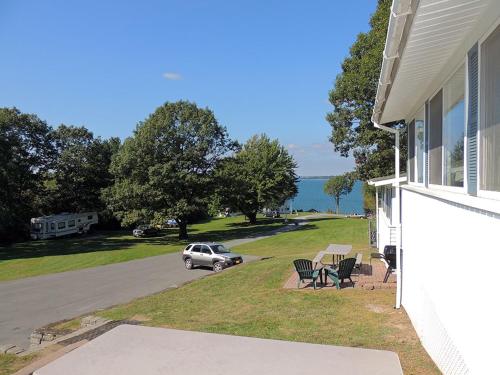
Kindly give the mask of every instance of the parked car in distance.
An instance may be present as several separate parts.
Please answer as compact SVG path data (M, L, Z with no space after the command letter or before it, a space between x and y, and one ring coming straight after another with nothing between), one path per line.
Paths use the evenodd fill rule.
M140 225L135 229L133 231L133 236L136 237L143 237L154 236L158 234L158 229L149 225Z
M178 225L177 221L174 219L168 219L165 223L166 227L171 228L177 227Z
M271 211L266 211L264 215L266 216L264 217L280 218L280 212L276 210L269 210Z
M190 270L195 266L203 266L212 267L214 272L220 272L225 268L230 266L239 264L243 262L242 256L232 252L222 244L216 243L191 243L183 251L182 256L186 269Z

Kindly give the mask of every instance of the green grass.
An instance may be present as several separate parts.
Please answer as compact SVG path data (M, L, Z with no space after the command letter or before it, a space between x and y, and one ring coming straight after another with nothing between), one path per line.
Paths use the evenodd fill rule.
M393 290L379 290L369 291L356 289L306 291L285 290L281 287L292 272L292 260L298 257L311 257L330 243L352 243L355 250L368 254L370 250L367 246L367 221L358 219L313 219L310 224L297 231L282 234L235 248L238 252L273 257L265 260L237 267L186 285L184 287L136 300L131 303L110 309L98 314L113 319L132 319L139 316L147 325L210 332L316 343L391 350L399 354L405 373L410 374L426 374L439 373L423 349L404 310L393 310L395 296Z
M73 270L132 260L179 251L186 245L187 241L178 241L177 236L177 229L165 231L162 236L146 238L134 238L129 231L100 233L86 237L74 237L54 240L22 242L9 247L0 247L0 281L4 281L40 275ZM282 220L273 220L260 218L257 225L251 225L241 216L236 217L215 219L189 226L190 241L219 241L245 237L274 230L283 225Z
M422 347L404 310L395 310L393 306L395 299L394 290L372 290L354 289L306 291L286 290L281 288L292 272L292 260L299 257L311 258L330 243L352 243L355 252L360 251L365 255L365 262L370 251L367 244L367 221L359 219L311 219L309 224L297 230L239 246L234 248L238 252L263 256L272 258L235 267L185 285L183 287L135 300L130 303L96 313L111 319L135 319L143 321L145 325L218 333L347 346L379 349L395 351L400 357L405 374L438 374L439 372ZM0 356L0 369L17 369L20 365L14 358ZM63 323L64 327L78 326L76 320ZM210 232L211 224L204 224L199 231ZM1 363L6 361L10 361L8 365Z

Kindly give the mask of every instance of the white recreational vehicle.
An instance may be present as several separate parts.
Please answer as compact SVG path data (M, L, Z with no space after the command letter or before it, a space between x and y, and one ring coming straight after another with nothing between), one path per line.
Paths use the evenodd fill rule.
M56 215L44 216L31 219L31 223L30 234L32 239L45 239L59 237L74 234L81 234L86 233L90 230L91 226L98 223L98 216L96 212L87 212L83 213L64 213Z

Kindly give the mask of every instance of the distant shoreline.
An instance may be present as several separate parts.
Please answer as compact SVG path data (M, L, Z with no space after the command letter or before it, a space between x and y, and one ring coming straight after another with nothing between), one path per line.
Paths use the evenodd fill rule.
M333 176L299 176L299 179L328 179Z

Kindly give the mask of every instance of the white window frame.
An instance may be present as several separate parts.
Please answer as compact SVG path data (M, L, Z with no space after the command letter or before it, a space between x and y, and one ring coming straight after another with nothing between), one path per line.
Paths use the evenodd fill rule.
M482 125L484 122L484 114L482 110L482 104L484 95L483 91L482 82L482 46L488 37L492 35L496 29L500 26L500 19L498 19L478 41L478 72L479 76L478 83L478 89L479 93L478 102L478 114L477 147L477 196L479 197L496 200L500 200L500 192L485 190L481 190L481 181L482 177L481 172L481 162L482 154L481 146L482 142L481 139L482 135L481 133Z
M464 93L464 135L463 139L464 145L464 183L462 187L444 185L444 160L445 154L442 149L441 160L441 185L433 184L429 183L429 188L431 189L458 193L467 194L467 163L466 156L468 151L466 142L467 128L468 98L467 94L468 92L468 80L467 57L466 55L445 79L439 89L432 93L429 98L429 102L441 91L448 82L458 71L465 64ZM444 105L442 105L442 111L441 115L442 119L442 133L444 126ZM443 138L440 146L443 148Z
M413 121L414 131L414 161L413 159L414 167L414 175L415 181L408 181L409 184L417 186L425 186L425 176L427 172L425 165L426 154L425 145L426 129L426 125L428 120L426 117L425 103L419 107L417 111L409 118L413 119L409 122ZM424 138L423 161L423 182L418 182L418 173L417 152L417 148L416 125L417 115L423 111L424 117L423 115L424 121Z

